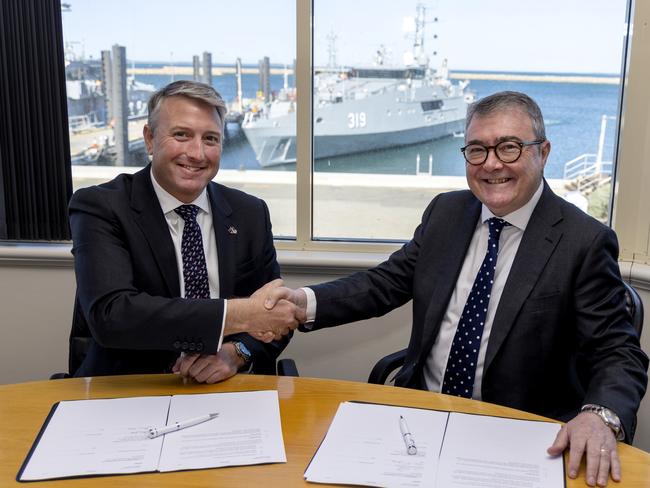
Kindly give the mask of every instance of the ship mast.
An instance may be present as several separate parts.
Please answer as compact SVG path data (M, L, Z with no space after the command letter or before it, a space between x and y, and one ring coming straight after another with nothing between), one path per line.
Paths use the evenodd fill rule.
M436 16L432 21L427 22L426 17L426 6L422 3L418 3L416 7L416 15L414 20L415 26L414 39L412 53L414 63L419 66L425 68L429 66L429 58L425 51L424 45L425 39L425 25L428 23L436 23L438 20ZM434 34L433 38L436 39L438 35ZM433 54L435 57L436 53L434 50Z
M423 3L418 3L416 7L415 28L413 51L414 60L418 66L424 66L428 65L428 59L424 51L424 32L425 26L426 8Z
M327 68L333 69L337 67L336 54L337 54L336 45L336 41L338 37L333 31L327 35L328 47L328 63Z

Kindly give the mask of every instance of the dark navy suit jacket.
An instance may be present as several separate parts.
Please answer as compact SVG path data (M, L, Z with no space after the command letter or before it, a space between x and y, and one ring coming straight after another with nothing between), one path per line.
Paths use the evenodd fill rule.
M636 424L636 412L646 388L648 359L641 349L624 302L624 290L617 262L618 246L615 232L557 196L546 185L524 233L498 306L488 343L482 382L482 400L516 408L565 421L575 416L583 404L592 403L609 407L620 416L628 441L632 439ZM413 323L405 363L395 380L397 385L424 389L423 368L436 338L481 212L481 204L469 190L441 194L430 203L411 241L376 268L332 282L312 287L316 295L317 309L314 329L380 316L413 299Z
M168 372L181 351L211 354L217 352L225 303L222 299L199 300L181 298L177 262L173 244L164 215L154 191L148 166L132 175L123 174L108 183L78 190L72 197L69 208L77 284L77 297L72 334L92 335L88 354L75 376ZM263 200L212 182L207 187L217 244L220 292L220 298L247 297L264 284L281 275L274 248L268 209ZM246 334L236 336L253 353L254 371L274 374L275 360L287 343L288 338L267 345Z

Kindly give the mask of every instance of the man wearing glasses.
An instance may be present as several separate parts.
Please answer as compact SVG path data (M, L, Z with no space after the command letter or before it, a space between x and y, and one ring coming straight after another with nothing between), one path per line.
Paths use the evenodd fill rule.
M312 330L379 316L413 299L413 324L404 366L395 378L396 385L424 389L501 404L568 422L548 452L555 456L570 448L569 476L576 478L582 457L586 457L586 478L588 485L605 485L610 477L619 481L621 472L616 440L632 441L639 403L646 390L648 358L642 351L625 306L625 293L617 262L618 248L615 232L554 194L543 179L543 172L551 147L539 106L524 93L498 92L475 103L468 108L463 152L469 189L438 195L427 208L412 239L377 267L339 280L296 290L276 289L266 302L269 308L281 297L296 302L302 331Z

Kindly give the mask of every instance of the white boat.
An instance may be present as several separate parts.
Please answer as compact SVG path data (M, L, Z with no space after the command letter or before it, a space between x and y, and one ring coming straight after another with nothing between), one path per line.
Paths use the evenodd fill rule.
M385 54L382 49L377 52L375 65L368 67L350 67L317 69L314 79L314 157L318 159L417 143L440 138L463 132L467 106L475 97L467 88L468 81L453 83L449 80L446 59L438 69L430 68L428 58L424 53L425 7L420 4L417 8L413 49L406 64L395 68L384 65ZM267 166L295 162L296 154L295 137L296 133L295 90L287 88L285 83L285 87L274 101L254 107L245 114L242 128L261 166Z

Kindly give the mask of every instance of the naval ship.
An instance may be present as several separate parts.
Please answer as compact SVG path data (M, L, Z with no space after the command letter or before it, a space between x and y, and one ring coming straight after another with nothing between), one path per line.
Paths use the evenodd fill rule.
M446 59L438 69L430 68L428 56L424 52L425 6L418 4L416 17L413 50L406 55L407 61L402 67L389 67L384 64L386 50L378 49L374 65L369 67L334 67L331 44L329 67L315 70L313 102L314 140L313 144L314 158L319 159L354 153L359 153L424 142L463 132L467 107L474 99L474 95L467 87L468 81L453 83L449 80ZM242 123L242 128L257 157L259 164L264 167L296 161L296 105L295 89L288 89L285 77L285 87L274 100L248 111Z

